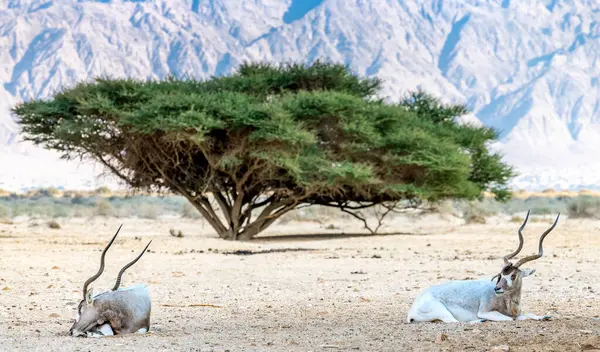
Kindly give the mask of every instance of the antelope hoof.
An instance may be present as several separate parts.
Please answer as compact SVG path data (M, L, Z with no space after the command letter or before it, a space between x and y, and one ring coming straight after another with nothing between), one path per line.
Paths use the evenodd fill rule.
M87 332L85 336L87 337L94 338L100 338L105 336L105 335L101 333L91 332Z
M538 320L543 321L548 321L553 320L553 317L550 315L545 315L539 318L541 319Z
M487 321L487 319L477 319L479 320L475 320L468 322L471 324L479 324Z

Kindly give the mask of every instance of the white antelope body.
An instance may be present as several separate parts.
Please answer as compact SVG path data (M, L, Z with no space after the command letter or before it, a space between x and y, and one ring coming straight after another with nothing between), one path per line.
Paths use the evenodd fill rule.
M142 252L134 260L127 264L120 270L115 284L111 291L105 292L95 295L89 285L101 275L104 269L104 261L105 255L120 231L121 225L101 254L101 265L99 271L84 283L83 291L84 299L79 303L76 320L69 331L70 336L93 337L132 333L144 333L148 331L150 324L151 302L147 287L143 284L125 288L119 288L123 273L140 259L152 241L149 242Z
M488 320L493 321L524 320L528 319L541 320L548 320L550 316L539 316L529 313L523 314L520 305L522 286L522 279L533 274L536 269L518 269L522 264L540 258L543 254L542 244L544 239L554 228L559 220L560 213L557 217L553 225L542 234L539 241L539 254L523 258L514 265L508 261L519 253L523 246L523 236L521 232L526 225L529 215L529 211L518 232L520 244L516 251L504 257L504 264L500 273L493 277L491 281L487 279L473 280L456 280L428 288L416 298L409 311L407 318L407 323L436 321L449 322L469 322L476 323ZM497 278L496 283L492 281Z

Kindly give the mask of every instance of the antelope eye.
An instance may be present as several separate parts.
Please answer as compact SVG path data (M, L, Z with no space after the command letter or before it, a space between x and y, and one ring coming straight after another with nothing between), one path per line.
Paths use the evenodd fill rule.
M511 279L514 280L516 279L516 273L514 273L511 275Z

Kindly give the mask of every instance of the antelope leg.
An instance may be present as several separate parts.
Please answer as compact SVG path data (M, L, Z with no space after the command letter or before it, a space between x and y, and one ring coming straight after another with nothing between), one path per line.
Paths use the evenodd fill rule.
M104 324L97 326L93 328L89 331L87 333L87 337L96 337L113 336L114 334L112 328L109 323L104 323Z
M478 318L493 321L508 321L513 320L513 318L509 316L503 314L497 311L491 311L489 312L481 312L477 314Z
M528 319L535 320L540 320L538 321L546 320L550 320L552 317L550 315L538 316L534 314L530 313L524 313L526 314L521 314L515 319L518 320L530 320Z

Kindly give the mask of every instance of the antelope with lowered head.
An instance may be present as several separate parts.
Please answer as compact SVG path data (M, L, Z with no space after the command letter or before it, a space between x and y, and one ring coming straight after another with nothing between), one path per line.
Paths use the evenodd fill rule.
M146 286L142 284L120 289L121 277L125 271L139 260L146 251L152 241L149 242L142 252L135 259L124 266L118 274L116 282L112 290L95 295L92 288L87 287L102 274L105 265L104 261L106 252L110 248L121 228L122 224L101 254L99 271L85 282L83 288L83 300L79 303L76 319L68 334L77 337L98 337L110 335L133 333L146 333L149 329L150 323L151 303L149 293Z
M494 321L524 320L528 319L541 320L549 320L550 316L539 316L529 313L523 314L520 307L522 284L522 279L533 274L535 269L519 268L524 264L542 257L543 253L542 243L544 239L554 228L559 220L559 213L553 225L542 234L539 240L539 254L524 257L514 265L508 260L514 257L521 251L524 241L522 232L527 222L530 211L518 231L519 239L519 245L516 251L503 257L504 263L500 273L493 277L491 281L487 279L473 280L456 280L428 288L417 297L411 307L407 317L407 323L439 321L446 322L467 322L476 323L489 320Z

